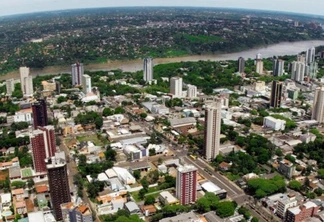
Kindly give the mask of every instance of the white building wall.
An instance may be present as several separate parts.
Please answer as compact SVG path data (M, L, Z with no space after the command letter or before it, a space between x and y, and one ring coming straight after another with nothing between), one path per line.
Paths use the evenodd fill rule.
M268 127L274 130L284 130L286 125L286 121L278 119L276 119L272 117L269 116L264 118L264 122L263 126L266 127Z

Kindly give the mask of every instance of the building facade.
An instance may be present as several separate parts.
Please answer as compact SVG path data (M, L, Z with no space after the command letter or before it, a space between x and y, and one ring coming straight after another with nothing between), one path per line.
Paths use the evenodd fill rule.
M316 89L313 103L312 118L313 119L319 122L319 123L323 123L324 121L324 86L320 87L319 87Z
M277 108L281 106L282 94L283 86L282 82L277 81L273 81L272 85L270 101L270 106L274 108Z
M92 88L91 83L91 78L90 76L85 74L85 75L82 76L82 90L84 94L86 94L90 92L91 92Z
M273 62L273 75L276 76L282 76L284 72L284 60L279 59L275 59Z
M197 96L197 87L193 85L189 85L188 83L187 88L187 97L190 98L196 98Z
M306 55L306 63L308 64L312 64L310 63L315 62L315 47L313 47L308 49L307 48Z
M33 120L34 128L36 129L40 126L44 126L48 125L48 124L47 105L45 100L43 99L39 99L38 101L32 104Z
M263 61L261 60L256 60L256 73L261 74L263 73Z
M67 172L67 166L65 160L63 159L53 157L47 159L47 163L46 166L48 174L48 181L50 190L50 194L52 205L53 211L55 218L57 221L61 221L63 218L61 208L61 204L71 202L71 199L69 183Z
M7 80L6 81L6 93L7 91L6 95L8 96L11 96L13 91L15 90L15 83L14 79L9 79Z
M78 205L76 205L72 202L67 203L61 204L61 208L63 220L65 222L93 222L92 214L91 210L88 206L88 205L82 203Z
M304 81L304 79L306 68L305 64L300 62L292 62L291 67L291 79L297 81L302 82L300 81Z
M40 127L36 130L33 131L30 137L30 140L32 148L32 153L33 161L35 172L46 172L46 166L45 159L50 157L55 156L56 149L56 145L55 134L54 126L46 126L44 127Z
M318 212L318 208L319 208L316 204L310 201L308 201L300 206L292 207L294 208L289 208L286 213L285 222L300 222L305 220L313 216Z
M176 189L176 195L181 205L186 205L192 203L194 203L197 199L197 168L192 165L186 165L177 168Z
M205 120L204 141L204 155L208 161L213 160L219 153L220 142L221 122L221 108L222 106L221 101L217 100L218 101L208 102L205 107Z
M183 81L181 77L172 77L170 80L170 93L176 98L181 98L182 96L182 91Z
M244 73L245 67L245 59L243 57L239 57L238 60L238 72L240 73Z
M145 82L149 82L153 80L153 58L144 58L143 63L143 78Z
M71 69L72 79L72 86L78 85L78 86L82 85L82 77L84 73L84 68L82 63L78 63L78 62L74 64L71 67L72 71Z

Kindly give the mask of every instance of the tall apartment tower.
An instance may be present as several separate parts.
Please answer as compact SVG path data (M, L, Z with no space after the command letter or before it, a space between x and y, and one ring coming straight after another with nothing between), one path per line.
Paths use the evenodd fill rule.
M170 80L170 93L174 95L175 98L181 98L182 96L182 91L183 81L181 77L172 77Z
M30 74L30 69L27 67L20 67L19 72L20 72L20 76L21 90L23 94L24 97L29 97L33 95L33 80L31 75Z
M273 75L276 76L282 76L284 72L284 60L279 59L275 59L273 62Z
M78 63L72 64L71 68L73 69L71 70L72 76L72 84L73 86L78 85L82 85L82 77L84 73L84 68L82 63L76 62Z
M144 58L143 63L143 78L145 82L149 82L153 80L153 58Z
M256 73L261 74L263 73L263 61L261 60L256 60Z
M92 87L91 84L91 78L90 76L85 74L85 75L82 76L82 90L84 94L86 94L90 92L91 92Z
M238 72L240 73L244 73L245 67L245 59L243 57L239 57L238 60Z
M52 206L55 218L57 221L61 221L63 218L61 208L61 204L71 202L71 199L69 183L67 172L67 167L66 163L64 159L52 157L47 159L47 163L46 166L48 174L48 180L50 191L50 195L52 203Z
M32 153L34 168L36 172L46 172L46 166L45 159L50 157L55 156L56 148L55 132L54 127L55 126L48 126L42 127L38 127L38 129L33 131L30 137L30 139L32 147Z
M291 65L291 78L296 81L299 81L300 82L304 80L305 72L306 70L305 69L306 67L304 63L298 62L292 62Z
M196 98L197 96L197 87L195 85L191 85L189 83L187 86L187 97L190 98Z
M19 71L20 75L21 91L23 92L25 91L24 84L24 79L30 75L30 69L27 67L20 67Z
M48 121L47 108L46 101L43 99L39 99L38 101L32 104L33 120L34 128L36 129L40 126L44 126L48 125Z
M181 205L186 205L192 203L194 203L197 199L197 169L195 166L191 165L186 165L177 168L176 189L176 195Z
M312 64L310 63L315 62L315 47L313 47L308 49L307 48L306 55L306 63L308 64Z
M316 120L320 123L324 123L324 86L320 87L318 87L315 92L315 95L313 103L312 118L312 119Z
M270 107L276 108L280 107L282 98L282 90L283 86L282 82L277 81L273 81L272 86L270 102Z
M15 90L15 83L14 79L9 79L7 80L6 81L6 93L7 91L6 95L8 96L11 96L13 91Z
M219 153L220 142L221 122L221 107L222 105L220 100L216 100L218 101L208 102L205 106L205 120L204 141L204 154L207 160L210 161L214 159Z

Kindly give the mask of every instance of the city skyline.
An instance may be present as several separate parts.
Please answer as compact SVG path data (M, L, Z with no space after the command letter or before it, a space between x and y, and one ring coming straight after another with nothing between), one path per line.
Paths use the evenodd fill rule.
M112 1L99 0L89 1L67 0L69 1L57 0L32 0L28 1L16 0L3 0L1 4L2 6L0 10L0 16L28 13L46 11L50 11L70 9L91 8L107 7L148 6L180 6L203 7L220 7L229 8L263 10L278 11L300 13L306 14L323 15L324 13L324 2L316 0L305 1L299 0L287 0L283 2L278 0L275 0L261 3L260 1L254 0L237 1L233 0L207 0L199 1L195 0L187 1L181 0L173 1L169 0L149 2L142 0L138 0L130 2L126 0L122 0L117 3Z

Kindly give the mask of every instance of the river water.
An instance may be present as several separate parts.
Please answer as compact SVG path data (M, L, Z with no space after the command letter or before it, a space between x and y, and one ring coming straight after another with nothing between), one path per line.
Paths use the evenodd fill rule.
M274 56L292 55L296 55L301 52L306 50L311 47L315 47L317 46L324 45L324 40L313 40L309 41L285 42L264 47L254 48L240 52L211 55L197 55L180 57L170 58L158 58L154 59L154 65L160 64L173 63L191 61L208 60L213 61L236 60L240 57L242 57L246 59L250 58L254 59L259 52L262 56L262 58L266 58ZM143 68L143 62L140 58L136 60L120 61L110 61L106 63L94 64L90 64L85 66L85 70L95 71L100 70L109 71L107 70L121 69L124 71L132 72L144 69ZM70 73L70 66L54 66L52 67L46 67L43 69L31 69L32 76L53 74L62 73ZM0 76L0 80L3 80L11 78L19 78L19 74L17 70L6 75Z

